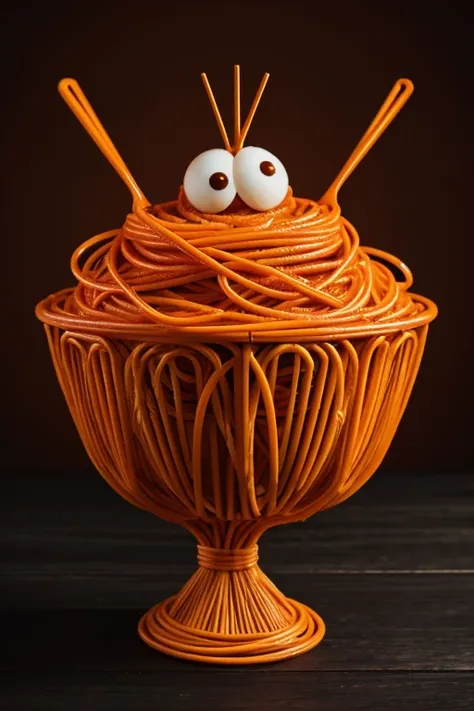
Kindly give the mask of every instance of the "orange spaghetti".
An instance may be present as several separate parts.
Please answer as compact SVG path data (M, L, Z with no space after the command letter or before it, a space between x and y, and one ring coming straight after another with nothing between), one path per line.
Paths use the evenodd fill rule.
M41 307L41 317L52 325L125 337L158 340L166 335L182 339L246 341L250 333L257 340L317 340L338 339L403 330L429 322L436 313L434 305L427 299L407 293L412 281L411 272L401 261L381 251L360 247L356 230L335 211L311 201L294 198L290 192L282 205L270 213L251 213L247 207L228 215L203 215L192 209L181 190L179 201L156 206L151 210L129 215L121 230L92 238L78 248L72 257L72 269L80 285L76 289L50 297ZM404 282L397 282L388 266L371 256L396 266L404 276Z
M93 237L76 250L70 263L78 286L51 295L37 306L37 316L44 322L56 372L71 413L91 460L111 487L132 504L185 527L198 541L198 568L180 592L150 609L139 622L139 636L154 649L185 659L222 664L250 664L287 659L317 646L325 634L325 623L311 608L284 596L258 566L258 539L270 527L302 519L343 502L365 484L382 462L407 405L423 355L429 322L436 316L436 306L427 299L409 292L413 277L403 262L379 250L361 247L356 229L341 215L337 196L342 185L409 97L414 86L407 79L397 82L358 145L319 202L294 197L291 189L276 208L257 213L232 194L224 211L213 215L196 210L182 188L176 201L152 206L144 196L77 83L67 78L59 84L63 97L127 185L133 197L133 208L121 228ZM239 70L235 69L234 141L231 145L206 76L203 81L227 151L224 159L237 161L268 76L264 77L241 130ZM277 199L286 193L286 181ZM392 268L402 275L398 282Z
M128 185L134 197L134 209L121 229L102 234L85 242L74 253L71 264L79 287L49 297L38 307L38 315L44 322L66 328L133 339L223 341L302 341L337 340L373 334L384 334L423 325L435 318L436 308L430 300L407 292L413 281L410 270L398 259L378 250L361 247L355 228L342 217L336 197L341 186L406 101L413 88L408 80L399 80L332 185L319 203L294 197L290 188L286 198L278 207L258 214L238 201L222 214L203 214L191 206L181 188L178 200L150 207L77 85L68 80L63 93L95 140ZM399 268L404 280L398 283L386 263ZM248 118L239 139L240 146L249 124ZM218 123L230 146L218 114ZM249 116L255 112L255 101Z

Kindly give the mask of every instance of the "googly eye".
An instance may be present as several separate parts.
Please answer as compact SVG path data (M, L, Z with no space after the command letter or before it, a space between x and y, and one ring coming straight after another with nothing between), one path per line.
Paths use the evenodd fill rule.
M267 150L258 147L248 146L239 151L234 159L234 181L238 194L248 206L258 211L264 211L275 207L281 203L287 194L289 183L288 175L285 168L279 159Z
M236 195L233 174L234 155L223 149L211 149L200 154L191 162L186 171L183 183L184 191L190 203L199 211L214 214L225 210L232 202Z

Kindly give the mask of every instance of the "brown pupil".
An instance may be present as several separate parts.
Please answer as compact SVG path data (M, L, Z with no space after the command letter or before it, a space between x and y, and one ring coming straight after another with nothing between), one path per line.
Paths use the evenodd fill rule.
M269 161L262 161L260 165L260 169L263 174L267 176L271 176L275 174L276 170L274 165Z
M228 177L224 173L220 172L215 172L210 176L209 181L210 186L215 190L221 190L226 188L229 182Z

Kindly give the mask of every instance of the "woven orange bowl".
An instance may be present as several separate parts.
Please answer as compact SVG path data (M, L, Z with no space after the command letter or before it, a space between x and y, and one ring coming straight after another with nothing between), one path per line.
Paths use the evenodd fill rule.
M198 568L179 593L155 606L139 620L139 634L148 645L169 655L209 663L248 664L281 660L308 651L322 640L326 627L317 613L280 592L258 566L258 539L269 527L305 519L350 497L373 475L387 451L408 402L420 365L429 324L437 309L428 299L408 293L412 278L404 264L381 252L361 248L354 228L341 217L336 192L407 99L413 87L405 80L399 81L331 188L318 203L296 199L283 179L268 191L248 188L248 166L233 168L238 193L224 209L205 212L194 204L184 186L176 202L150 207L76 83L65 79L60 92L130 188L135 204L122 229L92 238L75 253L71 264L79 286L51 295L37 306L37 315L44 323L57 376L79 434L93 463L112 488L132 504L186 528L198 541ZM221 161L237 160L257 102L253 105L246 123ZM271 179L280 170L278 160L269 153L261 174ZM230 175L212 168L211 190L219 192ZM401 269L405 281L397 282L386 262ZM276 185L277 205L264 205Z

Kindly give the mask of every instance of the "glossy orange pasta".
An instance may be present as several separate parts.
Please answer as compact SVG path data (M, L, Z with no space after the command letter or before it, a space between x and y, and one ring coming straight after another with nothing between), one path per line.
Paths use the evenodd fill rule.
M319 643L325 632L322 619L306 606L285 597L258 567L257 543L262 533L272 526L302 519L344 501L365 483L382 461L405 409L421 362L429 322L437 315L433 302L410 292L413 276L401 261L378 250L360 246L356 229L342 217L338 202L338 190L409 97L413 88L408 80L399 80L331 187L318 202L294 197L290 187L285 199L274 209L256 213L237 198L228 209L215 215L197 211L181 188L176 201L152 206L140 190L76 82L68 79L60 84L60 92L132 192L134 206L121 228L93 237L77 249L70 264L78 286L51 295L37 306L37 315L45 324L57 375L82 440L94 464L111 486L131 503L185 527L198 541L198 570L178 594L149 611L141 620L138 632L151 647L175 656L214 663L235 664L275 661L305 652ZM265 75L245 123L240 129L239 71L236 67L234 143L229 141L206 76L204 81L227 151L239 153L269 75Z

